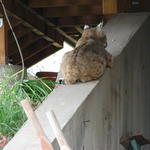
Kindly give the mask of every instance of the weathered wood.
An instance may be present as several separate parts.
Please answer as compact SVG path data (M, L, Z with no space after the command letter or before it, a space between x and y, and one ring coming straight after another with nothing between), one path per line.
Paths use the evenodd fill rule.
M49 48L43 49L41 53L37 53L37 54L33 56L35 57L30 58L25 61L25 66L28 68L35 64L36 63L37 63L47 57L59 50L59 48L57 48L51 45L52 46L47 47Z
M121 12L125 12L129 11L130 8L131 10L131 0L118 0L118 11Z
M81 28L79 27L81 26L74 26L76 27L73 26L71 27L65 27L61 28L62 30L66 32L66 33L70 35L75 34L79 33L78 32L76 28L77 27Z
M76 1L72 0L58 0L60 1L52 0L29 0L29 3L30 7L36 8L47 7L59 7L71 5L87 5L98 4L99 2L99 0L74 0Z
M43 15L46 17L51 17L49 18L56 17L72 16L76 16L91 15L102 15L102 5L100 4L98 5L88 5L78 6L74 5L76 6L62 7L55 7L48 9L50 8L45 8L43 11Z
M52 45L53 44L43 39L39 39L38 41L32 44L28 47L24 49L22 49L22 53L24 58L24 61L32 57L38 53L39 53L44 49ZM13 63L13 64L17 65L15 64L19 64L21 63L21 59L20 58L19 53L16 53L11 56Z
M66 39L65 40L66 44L67 43L73 47L75 47L75 44L72 42Z
M129 8L128 10L133 12L142 11L150 11L150 1L148 0L127 0L130 2L128 2L130 7Z
M103 7L102 5L103 9L103 13L104 15L107 14L116 14L118 11L118 0L103 0Z
M79 26L75 26L75 28L79 33L83 33L83 29Z
M25 48L34 42L41 38L41 37L36 35L35 33L30 32L26 34L22 37L18 39L18 41L22 50L23 49ZM18 50L15 40L13 43L8 44L8 55L10 56L19 51Z
M78 17L80 16L74 17L62 17L55 20L54 23L59 27L72 27L77 25L82 26L84 26L86 24L92 24L90 25L94 24L92 25L99 23L102 19L102 15L84 15L86 16L82 16Z
M143 11L150 11L150 1L148 0L142 0L144 1L140 1L141 9Z
M58 28L52 23L48 20L43 17L35 12L35 11L28 7L20 1L15 1L15 2L10 8L9 4L7 7L7 3L9 0L7 0L5 1L7 8L6 6L7 10L19 19L23 21L23 24L27 26L27 27L32 29L36 34L40 35L45 39L51 42L56 47L62 47L61 43L55 42L55 35L53 38L52 34L53 35L52 33L56 34L60 34L64 37L73 42L76 43L77 41L68 35L60 29ZM51 31L51 34L47 33L47 30Z
M30 28L26 28L24 25L20 25L18 26L17 26L13 28L14 32L16 35L18 39L27 34L32 31L31 30ZM8 34L8 43L10 43L14 42L14 38L11 31L9 29Z
M40 141L41 149L46 150L54 150L53 146L52 145L47 138L41 125L31 105L27 99L24 100L23 101L22 99L21 104L26 114L32 125L39 140Z
M6 44L5 31L6 31L4 26L4 22L3 20L1 17L0 20L1 21L3 22L1 25L3 26L0 26L0 64L6 64Z
M11 24L13 28L21 24L22 22L22 21L17 19L12 16L9 16L9 19ZM8 29L9 29L9 28L8 27Z
M47 34L47 30L51 30L51 33L55 32L55 35L57 31L54 31L52 27L48 26L46 22L42 16L40 16L34 11L25 5L20 2L21 1L15 1L11 6L9 5L8 4L10 0L6 0L5 3L6 9L13 15L18 19L22 21L24 25L28 26L27 27L32 29L36 34L40 35L45 39L51 42L53 42L53 46L54 45L57 47L61 47L63 46L59 43L56 43L51 34Z

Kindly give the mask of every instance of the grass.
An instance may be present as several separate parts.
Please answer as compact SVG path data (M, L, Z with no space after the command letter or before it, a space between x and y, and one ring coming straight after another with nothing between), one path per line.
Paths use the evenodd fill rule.
M42 78L37 78L33 80L28 79L24 79L23 81L18 80L18 77L13 75L14 76L5 77L1 80L0 81L0 133L8 137L9 136L13 136L20 128L26 120L27 119L25 114L20 104L20 101L25 98L27 98L31 101L30 102L34 108L38 105L47 97L49 93L51 93L54 88L56 84L54 82L41 79Z

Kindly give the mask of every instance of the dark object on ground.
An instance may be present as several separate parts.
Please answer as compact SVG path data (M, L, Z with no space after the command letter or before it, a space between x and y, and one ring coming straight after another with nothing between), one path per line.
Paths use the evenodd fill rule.
M146 144L150 144L150 140L146 139L142 134L138 133L132 133L134 134L130 134L130 135L126 137L122 137L120 140L120 144L121 144L128 150L139 150L142 148L140 147Z
M44 77L45 80L50 80L55 82L57 77L57 74L59 73L55 72L38 72L37 71L36 76L42 78L40 77Z

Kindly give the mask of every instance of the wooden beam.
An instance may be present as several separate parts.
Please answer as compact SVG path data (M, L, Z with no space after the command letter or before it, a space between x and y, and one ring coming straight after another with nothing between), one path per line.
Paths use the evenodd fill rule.
M24 24L29 27L34 29L33 30L33 31L40 35L45 39L52 42L52 44L56 47L61 47L63 46L59 43L54 41L57 41L58 40L54 38L57 36L52 37L52 35L60 34L61 35L65 38L66 38L71 41L71 42L76 43L77 41L68 35L63 31L56 26L48 20L46 19L42 16L38 14L34 11L19 1L16 2L18 2L17 4L17 8L15 9L18 9L17 13L15 14L17 14L19 18L23 19L25 21ZM5 0L8 1L10 0ZM51 32L46 32L49 31Z
M62 7L72 5L70 6L77 5L87 5L98 4L99 2L99 0L29 0L29 6L33 8L37 8L48 7Z
M75 47L76 44L72 43L72 42L66 39L65 42L66 42L73 47Z
M20 45L21 49L23 49L27 47L34 42L35 42L42 37L38 36L35 34L31 32L28 33L23 36L24 37L18 38L18 41ZM13 42L9 44L8 45L8 56L10 56L19 51L18 50L15 40L14 42Z
M103 14L105 15L112 14L116 14L118 11L118 0L103 0Z
M131 10L131 0L118 0L118 12L129 12L127 11Z
M78 32L82 34L83 33L83 29L79 26L75 26L75 28Z
M35 56L34 54L34 57L32 57L26 60L25 63L26 68L28 68L37 63L45 58L58 51L60 48L57 48L51 45L51 46L48 47L44 49L39 53L38 52Z
M12 0L6 0L4 1L5 3L6 9L15 17L23 22L23 24L32 30L32 31L41 36L48 41L52 42L53 45L57 47L61 47L63 46L59 43L55 42L55 35L53 38L52 35L56 34L57 31L54 31L54 28L49 26L48 25L44 18L28 7L19 1L15 1L15 2ZM52 31L47 33L47 30ZM10 2L12 2L11 6L10 3ZM50 33L52 34L49 34Z
M141 1L139 0L140 4L140 7L142 11L150 11L150 1L149 0L145 0Z
M76 27L72 26L74 27L67 27L61 28L62 30L66 32L66 33L70 35L77 34L79 31L75 28L78 27L80 28L80 26L74 26Z
M6 42L5 31L7 30L5 30L3 18L0 18L0 64L6 64Z
M55 19L55 21L54 21L57 26L62 28L63 27L69 27L78 26L76 25L80 26L84 26L86 24L92 25L97 24L102 20L102 15L84 15L86 16L77 17L79 16L75 17L63 17Z
M23 55L24 61L32 57L43 50L44 49L52 45L53 44L43 39L41 39L36 42L32 44L28 47L24 49L22 49L22 53ZM20 58L19 53L16 53L12 55L11 58L13 62L13 64L19 64L21 63L21 59Z
M53 17L60 17L73 16L77 16L92 15L102 15L102 5L98 4L100 5L90 5L78 6L74 5L76 6L61 7L45 8L43 11L43 15L46 17L52 18Z
M18 39L27 34L32 31L31 30L31 29L26 27L23 25L18 25L20 26L15 26L17 27L13 28L14 32L16 35ZM9 29L8 34L8 43L10 43L14 42L14 38L11 31Z
M22 21L17 19L14 17L10 15L8 17L10 21L12 27L14 28L22 23ZM10 29L10 28L7 21L5 19L5 27L7 31Z
M20 20L18 20L12 16L9 16L9 19L11 24L13 28L21 24L23 22ZM9 29L9 28L8 27L8 29Z

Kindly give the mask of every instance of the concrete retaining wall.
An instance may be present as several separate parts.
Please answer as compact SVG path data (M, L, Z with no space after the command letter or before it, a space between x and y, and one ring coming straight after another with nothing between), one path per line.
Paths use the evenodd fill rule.
M104 75L99 81L94 81L83 84L67 85L69 86L62 85L58 86L49 96L39 108L36 112L47 136L53 143L56 149L59 149L50 126L46 118L45 112L50 109L54 110L63 129L66 137L73 150L123 150L123 147L119 143L121 136L127 135L131 132L140 132L150 139L150 132L149 130L150 124L150 81L150 21L149 14L120 14L112 19L105 28L108 36L108 50L111 51L114 56L119 55L115 59L113 67L111 70L107 70ZM29 122L28 121L4 149L5 150L40 150L40 144ZM150 147L143 149L146 150L150 149ZM118 26L118 32L116 31Z
M150 74L150 17L142 26L134 36L128 44L120 56L115 60L114 64L113 69L106 72L102 79L97 85L78 110L74 117L66 127L65 129L66 135L74 150L76 149L93 150L122 150L123 148L119 143L121 136L127 136L129 133L140 132L145 136L150 139ZM147 146L147 150L149 150L150 146ZM84 121L88 121L85 124Z

